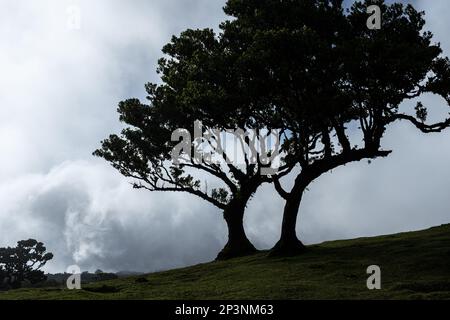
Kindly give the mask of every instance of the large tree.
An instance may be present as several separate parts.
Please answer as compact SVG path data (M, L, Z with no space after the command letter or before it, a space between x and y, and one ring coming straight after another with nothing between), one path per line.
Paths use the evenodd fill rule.
M240 72L237 66L240 56L233 47L236 43L227 41L209 29L203 30L187 30L167 44L163 49L165 57L160 59L158 71L161 75L161 84L146 84L149 104L145 104L137 99L130 99L120 103L118 110L121 119L127 126L120 135L111 135L94 154L107 160L125 176L133 179L133 187L160 192L184 192L197 196L222 210L228 229L228 242L217 258L223 259L254 253L256 249L247 238L243 225L245 208L258 187L271 180L268 176L261 174L261 170L270 167L270 163L263 162L260 157L253 158L246 150L255 149L253 138L237 131L235 137L241 149L242 162L240 165L234 162L221 136L224 130L236 130L249 128L253 120L248 111L255 102L245 91L239 80ZM213 161L200 161L191 155L209 148L216 157ZM173 152L185 132L194 140L187 142L184 152ZM210 139L195 139L196 130L194 123L200 119L205 127L199 131L208 135ZM281 166L277 176L283 176L289 172L290 166ZM212 180L220 183L219 187L211 188ZM172 139L175 132L179 134Z
M303 251L304 247L296 233L297 216L304 192L313 181L325 173L351 162L388 156L392 151L382 149L382 139L388 126L398 121L407 121L424 133L439 132L450 126L450 118L427 125L427 107L418 99L424 94L429 93L441 96L446 104L450 104L450 64L448 58L443 57L439 44L432 43L432 33L424 31L424 14L415 10L412 5L393 4L388 6L382 1L356 2L349 10L345 10L341 0L310 0L296 1L262 0L252 1L230 0L225 10L236 19L229 23L228 29L234 38L239 33L247 60L244 77L258 88L254 91L265 97L265 103L255 108L255 114L260 114L259 119L268 125L282 128L289 133L285 138L284 151L298 164L299 172L290 191L286 191L275 176L275 186L280 195L286 200L280 240L272 250L272 254L295 254ZM369 30L366 23L369 16L366 9L373 4L379 5L382 13L382 26L380 30ZM415 99L415 109L408 113L400 108L402 103ZM266 116L268 111L273 113L270 119Z
M431 33L422 31L424 24L423 14L411 7L399 4L385 5L383 1L358 2L345 12L342 0L228 0L224 10L234 18L221 24L219 36L211 30L187 30L164 47L165 56L159 63L162 84L147 84L149 105L132 98L119 105L120 119L130 126L119 135L112 135L95 154L108 160L123 174L134 179L134 186L152 191L179 191L191 193L222 209L229 231L229 241L218 258L234 257L256 251L245 235L243 220L246 204L263 182L274 182L277 191L286 200L280 240L273 250L274 255L303 252L305 246L297 239L296 226L298 212L304 192L313 181L328 171L351 162L388 156L392 151L382 149L381 142L388 125L400 120L407 120L423 132L438 132L450 126L450 119L426 125L427 108L417 101L414 114L400 112L400 104L409 99L415 99L426 93L439 94L449 103L449 60L441 56L439 44L432 44ZM222 163L199 162L189 158L178 165L173 164L171 134L178 128L185 128L194 135L193 122L202 120L206 128L233 129L280 129L283 137L281 170L270 177L260 174L268 164L246 158L242 167L229 162L225 151ZM375 3L381 7L383 24L381 30L368 30L367 25L367 7ZM286 192L279 180L291 171L295 165L298 172L291 190ZM206 174L216 179L224 185L209 190L201 178ZM244 147L251 147L252 142L247 138L241 140ZM194 153L203 143L193 143L190 147ZM359 133L363 141L355 140Z

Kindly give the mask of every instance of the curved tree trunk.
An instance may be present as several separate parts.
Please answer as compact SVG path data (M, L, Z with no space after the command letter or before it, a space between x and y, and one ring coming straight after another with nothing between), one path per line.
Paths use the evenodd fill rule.
M302 253L307 249L298 238L296 232L297 217L301 201L303 195L304 189L298 190L289 196L286 202L284 209L281 233L280 239L277 243L271 250L269 256L288 256L297 255Z
M249 240L246 235L243 224L245 210L248 202L253 194L256 190L259 184L256 182L243 186L241 190L229 203L224 211L223 216L227 224L228 230L228 240L225 246L217 256L216 260L224 260L248 255L256 253L258 251Z
M243 224L243 220L245 209L246 203L234 203L224 211L224 218L227 224L228 230L228 242L218 255L216 260L224 260L233 258L252 254L258 251L249 240L246 235Z
M296 232L296 226L298 213L303 195L309 184L323 174L333 169L351 162L355 162L364 159L373 159L379 157L387 157L392 151L386 151L378 150L379 146L379 140L374 146L367 146L363 149L354 149L348 150L338 155L328 157L326 161L318 162L308 168L303 168L301 172L297 177L292 191L288 193L283 192L283 196L286 200L283 217L281 236L279 242L271 249L270 256L285 256L301 254L307 249L297 237Z

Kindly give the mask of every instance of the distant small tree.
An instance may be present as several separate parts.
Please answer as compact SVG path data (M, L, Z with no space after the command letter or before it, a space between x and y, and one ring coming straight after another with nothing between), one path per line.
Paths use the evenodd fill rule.
M46 248L43 243L33 239L23 240L18 242L16 247L0 248L0 288L13 289L21 287L22 283L25 281L35 284L46 280L44 272L40 270L47 262L53 258L53 253L46 252Z

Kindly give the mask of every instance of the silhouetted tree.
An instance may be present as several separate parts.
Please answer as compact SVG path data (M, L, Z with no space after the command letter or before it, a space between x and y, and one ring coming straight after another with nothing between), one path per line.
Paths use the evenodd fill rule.
M219 137L213 134L212 139L199 141L188 146L193 154L198 151L199 144L206 144L222 150L220 163L196 161L193 157L188 158L176 165L173 161L173 147L180 142L171 140L172 133L179 128L185 128L193 138L195 136L194 121L201 120L206 129L233 130L247 128L255 118L249 117L248 111L254 102L253 96L246 95L240 84L238 62L240 55L233 47L236 43L226 41L209 29L203 30L187 30L178 37L173 37L172 41L163 48L166 57L160 60L158 72L161 74L162 84L146 84L149 102L148 106L137 99L131 99L120 103L118 110L121 121L129 126L119 135L111 135L94 154L107 160L125 176L135 179L133 184L135 188L164 192L185 192L195 195L221 209L228 228L228 242L217 258L224 259L254 253L256 249L247 238L243 225L244 212L248 202L259 187L266 182L270 182L270 178L260 173L261 169L270 166L261 162L259 158L255 161L250 161L248 153L242 152L244 158L242 166L233 163ZM221 182L222 187L208 189L207 181L202 181L201 176ZM240 140L242 149L251 147L251 140L247 137ZM289 166L281 166L278 175L283 176L289 172Z
M46 248L41 241L39 242L33 239L23 240L18 242L16 247L0 248L0 288L19 288L24 281L29 281L32 285L46 280L44 272L40 270L47 262L53 258L53 253L46 252Z
M228 0L224 10L232 19L221 24L218 36L211 30L187 30L164 47L165 56L159 63L162 85L148 84L146 88L150 102L147 106L135 98L119 104L120 120L129 125L120 136L112 135L95 154L106 159L124 175L135 179L134 186L152 191L182 191L196 195L222 209L229 229L229 241L218 258L230 257L254 252L255 248L247 239L242 223L246 204L263 182L274 182L277 191L286 200L280 240L273 250L273 254L289 254L302 252L304 247L297 237L295 228L301 200L305 190L316 179L328 171L351 162L388 156L392 151L382 149L381 140L388 125L400 120L407 120L423 132L438 132L450 126L450 119L426 125L427 108L418 101L413 114L400 112L400 103L410 99L415 99L426 93L439 94L449 104L449 60L441 56L440 45L431 43L432 33L422 31L424 24L423 15L412 7L399 4L385 5L383 1L357 2L346 12L342 0ZM265 165L259 161L255 164L246 159L244 168L224 162L220 165L187 161L175 167L171 161L174 144L170 138L173 131L185 127L192 135L194 120L202 120L207 128L226 128L281 129L283 139L281 169L280 173L269 177L259 174ZM367 7L374 3L382 7L382 30L368 30L366 23L368 18ZM280 179L291 171L293 167L298 167L299 172L290 191L283 189ZM209 190L200 177L206 173L222 182L224 187ZM358 132L363 137L362 141L354 140Z
M281 196L286 200L280 240L272 250L272 254L294 254L304 251L304 246L297 238L296 225L299 208L303 194L309 185L324 173L351 162L388 156L393 151L381 149L381 141L388 125L401 120L408 121L424 133L439 132L450 126L450 119L426 125L427 109L422 102L415 100L416 106L412 113L402 112L400 105L406 101L418 98L427 93L437 94L450 104L450 64L448 58L441 56L442 51L438 44L432 44L432 33L422 31L425 23L422 13L418 12L410 5L395 4L387 5L382 1L356 2L347 12L340 0L313 0L295 1L261 0L254 1L230 0L225 10L236 19L229 23L228 29L242 40L243 55L247 61L242 81L254 83L256 94L265 97L266 104L255 107L255 115L260 114L259 120L267 125L282 128L287 132L284 143L284 151L289 154L289 161L297 161L300 171L289 193L282 187L280 181L275 177L275 186ZM368 18L367 9L370 4L379 4L382 14L382 30L369 30L365 24ZM270 118L265 115L269 112L273 113Z

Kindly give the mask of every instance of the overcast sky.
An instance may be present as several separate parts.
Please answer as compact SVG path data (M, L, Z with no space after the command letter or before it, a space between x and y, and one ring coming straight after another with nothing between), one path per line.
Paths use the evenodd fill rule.
M157 80L155 70L161 47L174 35L187 28L214 27L225 18L222 12L223 0L156 0L152 1L140 0L71 0L0 0L0 246L13 245L20 239L35 238L44 242L55 257L46 268L50 272L63 271L71 264L78 264L84 271L89 269L154 271L212 260L226 241L226 229L219 210L196 198L180 194L156 194L132 189L126 179L122 177L104 161L92 158L91 153L108 134L120 131L116 110L118 101L131 97L144 98L144 83ZM394 149L394 154L387 159L348 165L318 179L311 187L302 204L298 232L304 242L315 243L327 240L367 236L419 229L450 222L450 132L436 135L422 135L405 123L390 128L384 141L385 147ZM261 249L270 248L278 239L283 203L269 185L259 191L248 208L246 224L249 237ZM428 27L433 33L449 56L450 4L448 0L421 0L416 5L427 12ZM433 97L426 97L433 118L447 112L442 101ZM81 13L80 28L76 28L76 20L71 19L78 9Z

